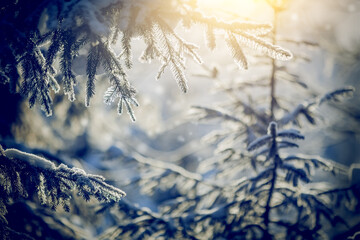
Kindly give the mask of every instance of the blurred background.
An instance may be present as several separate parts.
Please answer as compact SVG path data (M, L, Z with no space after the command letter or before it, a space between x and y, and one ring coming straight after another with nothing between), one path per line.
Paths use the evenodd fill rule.
M0 86L1 107L0 128L1 144L5 147L16 147L25 151L41 154L52 160L83 168L87 172L102 175L112 184L127 192L126 200L155 212L161 212L161 203L182 194L170 181L162 182L161 177L168 167L161 164L168 163L181 167L191 173L202 174L206 171L203 162L218 157L218 144L209 141L210 135L229 126L220 121L199 122L193 105L214 108L226 108L226 104L230 103L228 94L224 89L230 88L240 82L259 79L270 76L270 64L265 62L255 50L245 49L249 62L249 70L240 70L234 62L224 40L224 33L216 32L217 47L211 52L205 45L203 26L195 26L185 30L180 24L176 30L187 41L197 44L204 63L200 65L190 59L186 62L189 92L182 94L168 69L159 81L155 80L160 62L141 63L137 60L145 46L142 40L133 40L134 67L128 71L129 78L138 91L137 97L140 105L135 111L137 121L133 123L127 114L117 115L115 107L103 104L103 95L108 85L107 77L101 74L97 76L96 94L89 109L85 107L86 55L79 55L73 66L78 81L76 102L71 103L61 94L54 96L53 116L46 118L38 106L29 110L27 101L8 92L7 86ZM359 90L360 64L360 0L319 0L315 1L299 0L288 0L277 17L277 44L294 53L294 58L288 62L280 63L280 67L284 65L298 76L298 86L278 82L276 92L288 105L293 107L314 97L343 86L353 86ZM352 99L319 107L315 112L317 121L315 125L301 120L299 128L306 138L295 151L320 156L348 167L355 163L360 163L359 134L360 113L359 94L356 90ZM202 0L198 2L200 11L228 21L240 19L274 24L274 11L268 4L276 0ZM267 111L268 103L262 96L267 94L266 90L256 89L246 93L238 92L240 96L254 101L259 110ZM86 233L93 236L102 232L119 220L107 220L94 227L93 223L78 223ZM156 175L157 190L148 184L153 180ZM346 175L330 181L345 181ZM121 50L119 43L114 46L118 54ZM87 210L79 209L79 213L86 215Z

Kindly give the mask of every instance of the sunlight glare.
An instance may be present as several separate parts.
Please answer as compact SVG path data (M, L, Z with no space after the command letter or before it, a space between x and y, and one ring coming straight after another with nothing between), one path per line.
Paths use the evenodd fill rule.
M248 17L252 14L255 9L256 5L255 0L198 0L198 5L201 11L205 12L203 13L222 17L229 17L229 15L236 16Z

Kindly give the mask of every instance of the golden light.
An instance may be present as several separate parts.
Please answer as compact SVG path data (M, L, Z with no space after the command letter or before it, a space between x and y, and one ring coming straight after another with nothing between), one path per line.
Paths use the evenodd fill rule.
M258 0L198 0L198 5L201 10L202 11L208 15L212 15L224 17L228 17L231 15L236 15L244 17L248 17L252 14L256 7L256 3L254 3Z
M278 10L283 10L286 6L286 4L290 1L288 0L266 0L268 3L270 5Z

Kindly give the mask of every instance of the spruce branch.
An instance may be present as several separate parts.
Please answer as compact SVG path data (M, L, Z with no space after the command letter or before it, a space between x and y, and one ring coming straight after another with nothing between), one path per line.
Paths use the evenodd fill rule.
M320 105L328 101L339 101L339 97L352 97L355 90L355 88L351 86L350 86L342 88L338 89L337 89L328 93L327 93L318 100L318 104Z
M248 47L259 51L263 54L267 55L272 58L275 59L286 61L286 60L290 60L292 57L292 53L284 49L279 46L273 45L270 43L258 37L257 37L245 32L243 32L238 34L238 38L240 42L241 42Z
M37 100L41 105L42 110L46 113L47 116L52 116L52 111L51 107L52 101L49 91L49 85L53 87L55 91L58 91L58 85L56 81L51 74L47 70L45 63L45 59L43 55L39 49L34 44L33 40L29 40L28 45L28 51L19 59L19 63L21 68L23 77L23 81L21 85L21 94L25 96L29 96L29 105L31 109L34 105Z
M263 136L259 138L258 138L249 144L247 149L249 150L247 151L252 151L263 146L268 143L269 143L272 138L272 137L268 135L265 135Z
M180 39L181 38L177 38L176 35L168 25L161 19L157 19L157 21L154 26L153 30L157 39L157 48L163 57L162 62L163 64L160 69L158 74L157 79L159 79L167 66L170 66L170 69L180 88L184 93L188 91L187 80L184 72L185 68L183 54L180 50L184 48L179 47L179 50L176 50L174 46L175 43L184 45L183 44ZM177 41L176 43L175 41L170 39L176 39Z
M241 48L233 34L229 33L228 32L226 41L228 46L230 49L234 59L237 64L240 68L241 69L248 69L248 63L244 53L243 52Z
M104 95L104 101L106 104L110 104L115 101L115 99L119 98L118 109L118 113L121 114L123 104L125 104L128 113L133 121L135 121L135 116L132 108L130 104L137 106L139 105L135 97L137 91L130 84L125 73L121 64L118 60L113 52L109 48L107 44L100 41L97 43L99 49L100 59L104 68L107 72L110 82L111 86L107 90Z
M71 102L75 101L75 94L74 87L76 84L76 77L72 70L72 63L74 58L77 53L76 45L76 39L74 35L71 30L66 30L68 31L64 31L62 41L62 51L60 63L61 72L63 73L63 77L62 79L64 87L64 94L69 96L68 97L69 101L71 101Z
M251 32L254 34L259 35L263 35L270 32L272 29L272 25L267 23L257 23L249 21L237 21L227 22L219 19L215 17L207 16L198 11L190 10L188 10L186 16L181 16L183 17L187 17L191 19L195 22L203 24L214 29L216 29L234 32Z
M98 45L94 45L96 46L92 46L89 52L87 59L87 67L86 71L88 77L86 87L86 95L85 104L87 107L90 106L90 101L91 97L93 97L95 93L95 78L97 67L99 66L100 62L100 50Z
M216 40L213 27L212 26L208 25L205 32L205 37L207 46L210 50L214 50L216 46Z
M294 110L286 114L278 121L281 126L287 125L287 124L291 122L298 123L298 117L302 115L306 118L308 122L314 125L316 123L315 118L313 111L314 106L320 106L326 102L332 101L336 101L336 102L340 101L339 97L352 97L353 94L355 90L355 88L351 86L340 88L339 88L309 100L303 103L298 104L298 106L294 108Z
M5 41L5 45L13 46L4 50L10 58L16 60L15 65L22 66L23 70L20 75L24 80L22 84L22 92L24 96L29 97L29 103L31 107L38 101L47 115L51 115L51 98L49 94L48 85L56 92L61 88L54 77L57 73L55 68L58 58L60 63L60 71L64 93L71 101L75 101L76 76L72 70L72 64L81 49L87 51L88 55L85 105L90 106L90 100L95 93L95 77L97 68L101 63L109 76L111 84L122 97L118 104L118 112L120 113L124 104L132 119L135 120L131 106L136 102L127 79L126 73L122 67L122 62L126 68L132 68L132 39L139 38L144 40L146 47L140 59L148 62L154 59L160 60L162 64L159 70L157 78L159 78L168 66L183 93L188 90L187 79L185 72L185 62L187 55L191 57L198 63L202 63L202 59L197 53L197 46L186 41L177 34L174 29L177 23L182 22L189 26L199 23L206 27L208 47L212 50L216 44L214 31L223 31L230 36L230 45L235 61L244 68L248 68L246 58L241 49L245 45L268 55L284 60L291 58L291 54L285 50L264 40L259 37L271 31L271 25L244 21L225 22L214 17L205 16L196 10L193 4L187 2L173 1L169 4L157 3L153 5L146 3L123 2L118 0L110 3L105 2L101 4L79 1L69 4L62 8L52 2L44 2L36 11L40 12L50 8L55 13L49 17L47 28L40 33L37 22L29 31L21 32L22 27L14 22L1 21L1 27L9 31L9 36ZM18 76L16 68L6 72L5 67L13 64L9 59L8 63L1 63L0 70L1 81L10 81L10 88L15 89ZM109 43L115 43L120 36L122 51L119 59L114 58ZM41 56L40 47L45 53L45 60L40 60ZM23 47L26 42L31 42L30 47ZM26 13L32 16L34 13Z
M104 182L105 180L102 176L94 175L85 173L82 169L76 168L70 168L63 164L57 166L50 161L42 157L32 154L20 151L16 149L6 149L1 156L0 168L1 176L6 181L1 181L1 192L6 194L5 199L12 199L16 200L20 197L24 198L28 198L29 194L37 193L41 203L49 206L54 209L61 204L67 212L69 209L69 201L71 197L70 191L76 189L79 195L86 200L90 200L90 196L94 196L97 200L109 202L112 201L118 201L125 196L124 192Z
M205 113L199 117L199 120L210 120L216 118L220 118L224 120L229 121L237 122L244 125L246 124L241 120L227 113L224 113L218 110L211 108L200 106L192 106L192 108L196 109L201 110Z

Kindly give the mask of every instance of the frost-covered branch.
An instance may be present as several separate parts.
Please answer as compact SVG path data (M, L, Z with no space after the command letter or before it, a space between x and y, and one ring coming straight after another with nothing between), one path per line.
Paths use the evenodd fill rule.
M70 191L76 189L79 195L86 200L90 200L90 196L93 196L100 201L118 201L125 196L124 192L106 183L102 176L94 175L85 173L82 169L76 168L69 168L64 163L58 166L46 159L38 156L20 151L16 149L6 149L1 155L0 169L2 181L1 182L1 191L4 195L6 201L11 198L16 199L20 197L26 198L30 195L37 194L42 204L48 205L55 209L60 203L68 211L69 209Z
M306 103L301 103L296 106L293 111L291 111L284 115L279 121L279 125L285 125L292 122L297 122L298 117L302 115L306 118L309 123L314 124L316 123L315 118L313 111L314 106L318 105L319 106L325 103L325 102L334 101L339 101L340 97L350 97L354 94L355 88L351 86L347 86L349 87L345 87L337 89L316 97L305 102Z
M146 47L141 57L143 61L159 60L162 64L158 72L158 79L168 66L183 93L188 89L185 71L185 64L186 56L190 56L198 63L203 62L196 51L198 47L179 36L174 30L181 21L185 27L190 27L196 23L201 23L206 30L208 46L212 49L216 47L214 31L222 31L227 34L229 39L228 44L235 60L242 68L247 68L247 61L241 47L249 47L271 57L287 61L293 56L290 52L272 44L260 37L271 30L271 25L267 24L240 21L226 22L213 17L204 16L193 3L173 0L145 1L125 1L121 0L93 1L82 0L78 1L62 2L51 0L42 2L35 10L44 18L33 18L26 31L17 19L18 15L24 17L33 16L31 9L21 8L19 13L15 16L5 10L0 20L2 30L7 33L8 37L1 39L1 53L5 56L2 60L0 65L1 81L9 83L11 89L16 90L16 86L20 84L21 93L29 99L30 108L38 101L48 117L52 114L52 98L51 90L57 93L60 89L60 85L55 77L60 76L63 89L70 101L74 101L77 82L76 76L72 69L72 63L81 51L86 52L87 56L86 76L87 74L85 106L90 106L90 99L95 95L95 84L98 67L102 65L106 72L110 81L110 86L104 97L104 101L109 104L119 97L118 111L121 115L124 105L133 122L136 118L131 105L138 106L135 96L136 91L129 82L126 71L123 66L127 68L132 68L132 39L139 38L144 40ZM111 44L116 42L120 37L121 43L121 52L118 57L113 53ZM60 63L58 74L56 68L57 59ZM18 65L22 71L17 71ZM14 5L24 2L20 1Z

